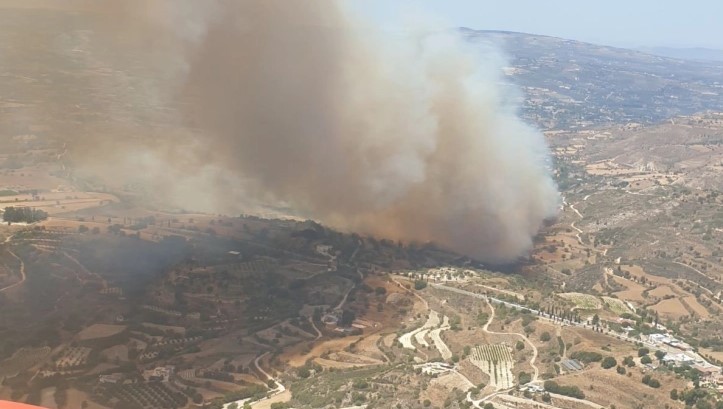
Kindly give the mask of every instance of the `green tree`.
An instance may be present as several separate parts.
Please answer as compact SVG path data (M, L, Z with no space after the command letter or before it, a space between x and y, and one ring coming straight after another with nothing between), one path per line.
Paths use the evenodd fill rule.
M713 409L713 405L709 402L706 400L698 400L695 407L697 409Z
M598 314L594 314L593 318L592 319L592 325L598 325L600 321Z
M307 378L311 375L310 370L306 367L302 367L297 370L297 376L299 376L301 378Z
M602 360L601 365L602 368L607 369L614 367L618 364L614 357L608 356Z
M652 362L652 360L649 355L643 355L640 360L642 364L651 364Z

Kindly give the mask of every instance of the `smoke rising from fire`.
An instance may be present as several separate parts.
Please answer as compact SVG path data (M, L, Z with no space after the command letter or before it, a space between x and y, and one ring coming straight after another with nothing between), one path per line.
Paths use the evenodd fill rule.
M228 211L234 207L236 196L272 203L283 202L302 215L340 229L405 241L430 242L490 262L507 262L525 253L545 218L555 215L559 197L546 165L546 146L542 135L518 118L509 86L502 81L502 60L497 54L471 46L446 30L411 30L403 34L385 34L365 27L334 1L262 0L226 1L160 0L152 2L123 1L113 28L127 31L127 38L154 35L153 45L163 49L163 57L151 62L168 76L163 87L166 97L181 100L178 117L191 130L180 142L159 134L145 138L141 148L122 147L125 142L118 140L115 151L130 156L116 163L117 169L165 181L174 180L172 197L179 202L205 196L204 210ZM80 163L91 156L88 151L74 153Z

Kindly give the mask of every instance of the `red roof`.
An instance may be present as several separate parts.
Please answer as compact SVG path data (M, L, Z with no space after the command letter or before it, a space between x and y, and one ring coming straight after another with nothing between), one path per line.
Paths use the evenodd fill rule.
M46 409L41 407L37 406L30 405L22 403L18 403L5 401L0 401L0 409Z

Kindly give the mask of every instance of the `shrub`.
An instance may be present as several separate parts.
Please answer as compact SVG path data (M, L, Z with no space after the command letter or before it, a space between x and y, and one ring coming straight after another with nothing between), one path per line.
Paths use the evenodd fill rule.
M603 359L601 363L602 368L607 369L614 367L617 365L617 361L612 357L608 356Z
M648 374L642 377L642 383L647 385L653 388L658 388L661 386L660 382L656 379L652 378L652 376Z
M309 369L305 367L302 367L297 370L297 376L299 376L301 378L308 378L310 375L310 371Z
M585 363L597 362L601 361L603 357L600 353L588 351L577 351L571 354L571 358L581 361Z
M585 394L576 386L562 386L553 381L548 380L544 384L544 389L551 393L563 395L572 397L580 399L585 399Z

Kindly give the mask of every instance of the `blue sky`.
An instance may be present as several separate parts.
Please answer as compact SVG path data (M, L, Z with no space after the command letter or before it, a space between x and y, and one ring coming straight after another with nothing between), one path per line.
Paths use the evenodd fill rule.
M497 0L344 0L354 11L369 18L373 24L390 30L403 29L402 21L411 15L435 19L451 27L463 26L476 29L487 29L517 31L554 36L621 47L659 46L674 47L702 47L723 49L723 0Z

